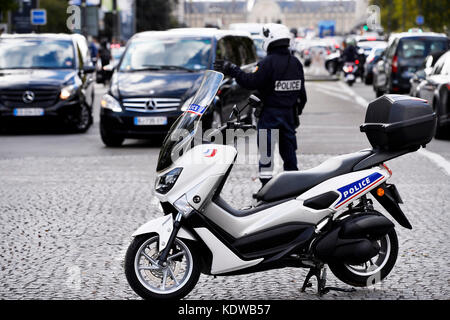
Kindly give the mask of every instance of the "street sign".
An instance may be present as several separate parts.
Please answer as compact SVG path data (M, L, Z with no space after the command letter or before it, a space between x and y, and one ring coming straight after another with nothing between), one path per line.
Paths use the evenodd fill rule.
M424 23L424 17L422 15L418 15L416 18L416 24L419 25L423 25Z
M45 9L32 9L31 12L31 24L34 25L46 25L47 22L46 11Z

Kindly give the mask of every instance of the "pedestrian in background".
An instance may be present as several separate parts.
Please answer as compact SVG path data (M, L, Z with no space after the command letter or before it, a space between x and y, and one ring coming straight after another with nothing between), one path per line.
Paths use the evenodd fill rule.
M102 41L99 51L99 56L101 61L102 67L108 65L110 62L111 58L111 54L109 49L108 48L108 44L106 40Z
M274 162L273 157L272 130L276 129L279 133L279 150L283 163L284 171L291 171L298 170L296 152L297 148L296 129L299 125L299 117L307 101L304 79L303 67L300 61L290 53L289 47L291 36L289 30L285 25L271 23L263 26L262 33L263 41L263 49L267 52L267 56L259 62L253 73L246 73L230 62L222 60L217 60L214 65L215 70L220 71L235 78L238 84L250 90L258 90L258 95L261 99L263 105L261 113L255 115L259 118L257 124L259 144L267 142L266 147L267 155L262 154L263 148L259 145L259 177L263 187L272 178ZM261 129L267 129L267 141L260 141ZM265 159L269 159L268 163L261 161Z
M88 39L88 44L90 52L91 58L95 66L95 64L98 58L98 45L95 38L91 36L89 36Z

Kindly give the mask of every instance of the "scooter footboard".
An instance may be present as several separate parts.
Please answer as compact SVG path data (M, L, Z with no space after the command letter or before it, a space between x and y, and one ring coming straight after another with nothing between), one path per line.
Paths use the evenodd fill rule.
M155 233L159 235L159 251L162 251L166 246L171 234L173 230L173 226L174 222L172 215L169 214L155 219L148 222L143 225L136 230L132 235L134 237L144 234ZM176 236L179 238L190 240L196 240L196 238L187 230L181 227Z
M394 224L388 219L377 212L356 215L346 218L340 222L328 232L318 239L314 247L314 251L317 258L327 263L332 262L338 262L352 264L359 264L363 263L379 253L380 248L376 240L381 238L394 228Z

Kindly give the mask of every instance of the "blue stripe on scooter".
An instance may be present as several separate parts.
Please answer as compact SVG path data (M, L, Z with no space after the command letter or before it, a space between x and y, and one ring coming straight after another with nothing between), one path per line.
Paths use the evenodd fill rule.
M336 205L338 205L343 202L370 186L375 182L384 176L377 172L374 173L364 178L352 183L338 189L341 195L341 199L340 200Z

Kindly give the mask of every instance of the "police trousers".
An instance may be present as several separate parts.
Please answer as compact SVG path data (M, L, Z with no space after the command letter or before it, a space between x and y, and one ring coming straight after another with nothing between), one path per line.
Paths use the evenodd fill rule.
M258 135L259 165L259 179L264 186L273 176L274 162L274 152L275 144L278 144L280 155L283 161L283 170L290 171L298 170L296 152L297 148L296 127L293 115L293 110L290 108L267 108L265 106L257 123Z

